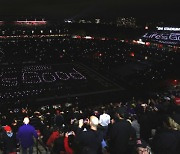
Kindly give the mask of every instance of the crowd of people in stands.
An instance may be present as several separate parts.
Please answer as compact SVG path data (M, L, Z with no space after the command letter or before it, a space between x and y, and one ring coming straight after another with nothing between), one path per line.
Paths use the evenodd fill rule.
M152 153L157 154L178 154L180 151L180 123L179 106L174 103L173 99L153 98L154 99L142 100L137 100L133 99L127 102L109 103L90 106L86 106L87 104L83 106L77 103L70 103L60 104L53 106L44 106L38 109L28 108L23 108L18 112L11 109L8 113L1 113L1 117L0 121L1 127L1 149L5 153L16 152L18 145L24 154L29 149L30 154L34 145L33 137L42 142L49 151L54 154L131 154L148 154Z
M29 39L31 38L12 40L1 40L3 43L0 48L0 63L5 65L10 64L10 65L21 64L34 63L39 64L56 63L65 63L80 62L100 72L113 80L118 81L125 82L127 85L141 88L143 86L147 83L153 81L157 85L161 81L165 80L170 77L175 80L178 73L176 69L179 64L178 58L179 52L173 52L168 49L149 46L144 45L132 44L118 40L108 40L94 39L90 40L86 39L77 39L69 37L59 37L57 38L51 37L49 38L39 38Z
M173 103L173 98L164 99L160 98L151 98L147 100L139 100L133 99L130 101L125 101L121 102L91 105L83 101L83 106L76 102L68 103L62 103L53 108L53 106L49 105L38 108L25 107L16 109L10 107L0 113L0 117L1 133L0 138L1 143L0 148L5 154L16 153L19 147L22 153L33 153L33 149L36 144L41 142L45 149L54 154L147 154L180 154L180 135L179 106ZM164 79L169 75L175 75L177 69L170 69L178 65L178 53L150 46L133 45L126 42L122 42L118 40L106 40L94 39L90 40L82 39L75 39L68 37L54 38L50 38L4 39L0 41L3 42L0 47L0 62L2 66L7 66L24 65L28 63L33 64L63 63L80 62L100 72L105 74L111 79L123 80L125 84L130 83L135 86L143 85L144 82L157 80L158 82ZM129 67L133 69L129 73L128 70ZM4 75L1 70L0 78Z

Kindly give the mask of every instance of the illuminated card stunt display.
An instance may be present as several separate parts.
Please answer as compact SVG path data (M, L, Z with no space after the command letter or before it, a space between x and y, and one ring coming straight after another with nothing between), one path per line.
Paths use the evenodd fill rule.
M59 97L64 96L71 94L75 95L76 94L81 94L85 93L94 92L104 91L112 89L118 89L118 87L112 83L103 78L95 72L83 66L75 64L62 64L60 65L35 65L16 67L9 67L9 66L1 68L0 81L0 85L3 90L0 94L1 100L9 100L29 98L29 97L40 98L59 96Z
M72 79L77 80L82 80L87 78L84 76L79 72L75 69L73 68L72 72L68 73L62 72L63 71L55 72L49 72L39 73L35 71L36 72L23 72L22 77L22 82L26 84L33 84L44 82L44 83L55 82L59 80L68 80Z

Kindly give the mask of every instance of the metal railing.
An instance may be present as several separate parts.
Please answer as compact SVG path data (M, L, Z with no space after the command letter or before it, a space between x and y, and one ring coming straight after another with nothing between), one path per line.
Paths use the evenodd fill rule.
M40 154L38 153L42 154L42 152L40 148L38 147L41 146L46 153L47 154L49 151L45 144L43 143L41 139L38 138L36 141L36 148L37 154Z

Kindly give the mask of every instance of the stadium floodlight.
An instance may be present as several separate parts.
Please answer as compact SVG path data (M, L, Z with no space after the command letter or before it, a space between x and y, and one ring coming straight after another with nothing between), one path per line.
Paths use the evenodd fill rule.
M90 36L86 36L83 38L88 39L92 39L92 37Z

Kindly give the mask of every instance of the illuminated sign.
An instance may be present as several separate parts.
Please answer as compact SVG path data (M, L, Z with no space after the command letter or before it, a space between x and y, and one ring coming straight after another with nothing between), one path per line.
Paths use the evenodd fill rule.
M30 65L22 66L21 68L17 67L10 67L5 65L0 68L0 88L1 86L0 98L1 102L4 101L10 101L28 99L26 98L33 99L43 99L50 98L54 99L59 98L63 98L80 95L80 96L94 94L98 92L109 92L111 88L114 90L119 89L119 87L109 82L105 79L100 76L95 72L93 72L87 68L76 64L62 64L60 65L57 64L53 65Z
M180 44L180 33L146 33L143 37L143 38L148 39L154 40L162 43L173 44Z
M180 31L180 28L172 27L156 27L158 31L159 30L170 31Z
M27 21L15 21L15 24L20 25L27 25L34 26L35 24L35 26L39 25L43 25L47 24L47 21L41 20L43 21L29 21L25 20Z
M28 71L22 72L22 81L20 81L24 84L36 84L44 82L44 83L55 82L64 80L62 81L71 80L84 80L87 78L84 76L79 72L76 69L72 68L74 69L70 72L66 73L62 71L50 72L41 72L40 74L39 70L37 71ZM6 87L11 87L16 86L20 83L16 80L18 79L17 76L13 77L8 77L8 74L2 74L1 76L1 80L0 85Z

